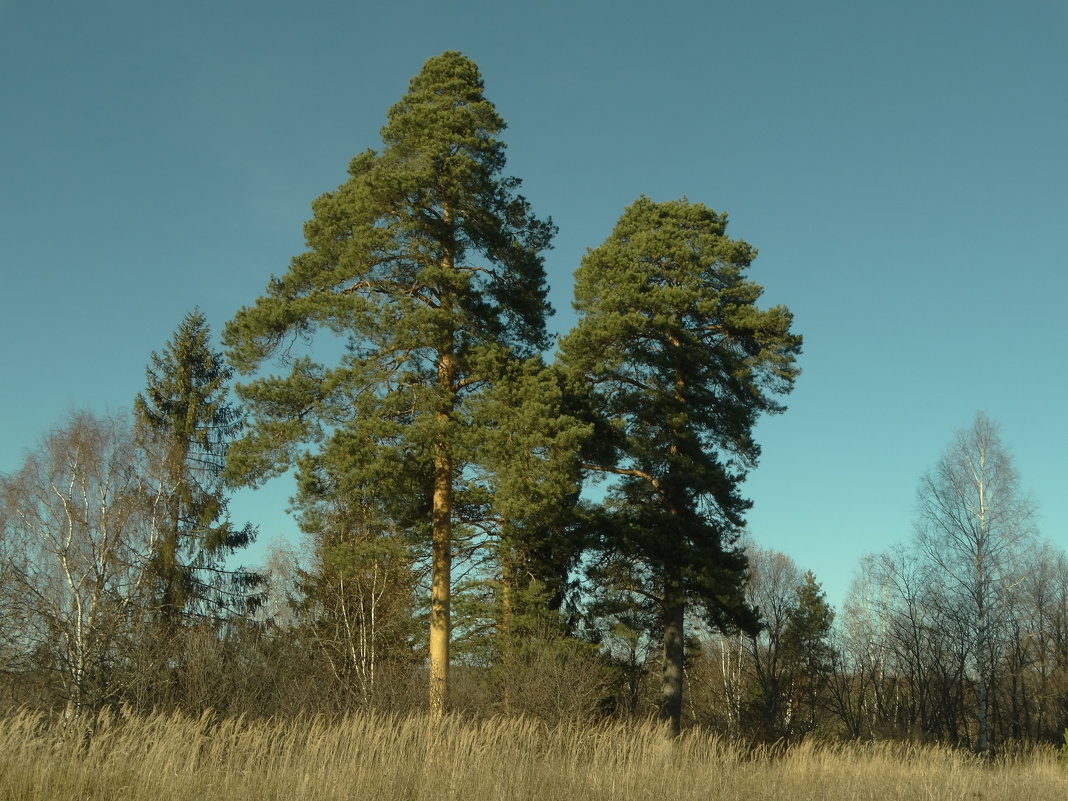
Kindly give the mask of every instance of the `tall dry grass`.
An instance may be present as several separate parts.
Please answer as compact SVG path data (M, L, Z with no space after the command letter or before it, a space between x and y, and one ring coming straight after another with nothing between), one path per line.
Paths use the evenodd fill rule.
M353 716L334 722L323 719L264 722L173 716L102 716L90 726L49 724L39 715L26 713L0 722L0 798L4 801L172 801L238 801L360 799L391 801L403 799L529 799L534 800L721 799L725 801L863 799L959 799L1058 801L1068 798L1068 773L1057 762L1054 749L1038 749L988 763L948 749L891 745L802 745L784 752L747 750L696 730L671 743L656 726L549 726L521 720L466 721L454 718L435 724L422 717Z

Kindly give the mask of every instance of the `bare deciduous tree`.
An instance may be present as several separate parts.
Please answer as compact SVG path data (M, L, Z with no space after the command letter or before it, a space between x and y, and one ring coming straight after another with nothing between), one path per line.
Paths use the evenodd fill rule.
M1021 492L1010 454L1002 443L995 423L980 411L971 426L960 431L933 470L922 478L919 492L918 543L921 550L937 570L943 582L942 607L967 634L967 656L976 686L977 749L984 753L988 748L989 690L994 680L998 628L1004 626L1008 589L1021 578L1020 555L1034 535L1034 503Z
M62 427L50 433L17 473L0 479L0 570L4 575L4 605L14 614L8 622L19 627L13 636L23 652L35 654L42 668L54 675L70 710L96 706L115 693L123 636L138 624L138 599L144 590L144 560L152 527L145 524L145 507L138 452L128 427L118 420L77 413Z
M760 707L766 735L776 738L789 724L790 711L787 703L783 659L783 642L791 611L796 605L797 598L795 590L802 580L802 571L790 557L777 551L765 550L750 546L747 550L749 565L749 580L746 586L746 601L759 612L762 627L759 633L747 637L751 658L761 693Z

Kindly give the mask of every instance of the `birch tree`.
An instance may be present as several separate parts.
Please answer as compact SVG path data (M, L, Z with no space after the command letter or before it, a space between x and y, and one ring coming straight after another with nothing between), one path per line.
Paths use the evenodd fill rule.
M980 411L969 428L961 429L934 468L922 477L918 495L917 539L922 552L936 569L944 587L942 602L945 610L958 620L961 629L967 633L966 653L975 687L975 711L977 722L977 750L985 753L989 746L989 694L993 682L999 629L1005 624L1008 589L1022 577L1020 556L1034 535L1035 504L1022 491L1010 454L1001 440L997 425Z
M45 659L45 668L53 675L69 711L95 708L121 690L123 653L142 623L147 580L146 561L155 546L138 450L128 426L118 419L103 419L79 412L64 426L50 433L15 474L0 479L0 556L7 606L17 611L19 645Z

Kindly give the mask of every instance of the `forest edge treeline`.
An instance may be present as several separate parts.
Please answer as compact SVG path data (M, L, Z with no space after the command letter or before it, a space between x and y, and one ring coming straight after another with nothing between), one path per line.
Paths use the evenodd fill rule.
M431 58L388 113L380 147L354 157L344 184L316 199L304 231L307 248L221 331L225 354L212 350L207 319L193 311L151 362L131 420L76 413L0 484L0 663L10 702L71 711L124 703L143 708L217 709L256 716L360 708L460 710L566 719L661 716L675 734L692 721L756 739L798 738L812 732L859 737L920 737L987 750L993 741L1054 738L1068 715L1068 568L1063 555L1036 548L1033 514L994 424L980 414L923 482L914 543L869 559L837 621L814 574L742 540L748 502L741 486L761 454L752 432L761 415L779 413L799 373L800 340L787 307L759 308L762 288L746 276L757 251L726 234L727 217L697 202L636 200L575 271L575 326L552 347L543 256L556 228L536 215L505 168L504 122L486 98L477 66L457 52ZM228 519L226 492L291 471L296 475L295 514L307 538L304 553L277 552L263 570L230 570L225 558L254 541L255 527Z

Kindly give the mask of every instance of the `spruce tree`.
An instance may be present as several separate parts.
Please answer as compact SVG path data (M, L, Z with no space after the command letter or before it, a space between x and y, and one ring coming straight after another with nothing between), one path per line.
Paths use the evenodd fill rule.
M380 151L367 150L351 161L347 182L313 202L313 218L304 226L307 251L293 258L288 273L270 281L266 295L238 313L223 336L232 362L241 373L251 374L295 337L309 337L324 328L347 341L343 354L328 364L307 356L291 358L289 375L257 377L237 389L251 411L252 427L231 453L230 475L251 482L294 466L302 449L310 448L298 472L312 471L316 459L344 465L349 483L392 498L390 514L429 535L432 565L429 638L430 708L435 715L445 711L448 692L451 567L456 526L462 526L471 466L480 448L481 401L511 361L532 356L547 346L545 319L549 311L541 252L549 246L554 226L536 218L518 192L519 180L505 175L504 123L484 94L477 66L458 52L446 52L427 61L401 100L389 110Z
M145 391L135 398L134 410L140 445L149 455L154 487L149 494L155 528L148 565L153 585L152 614L168 638L188 618L218 618L230 612L249 612L256 603L260 576L244 570L225 570L224 558L254 541L256 532L251 523L235 528L227 516L228 500L221 482L227 447L241 426L240 416L227 399L232 371L225 363L221 354L210 349L210 329L204 315L198 310L186 315L161 353L152 352Z
M809 731L815 728L820 697L833 667L834 649L830 641L834 619L834 610L827 602L822 586L811 571L807 571L799 585L795 588L796 604L788 613L782 644L785 669L793 697L791 701L796 710L794 723L791 728L795 731ZM802 717L802 712L807 712L807 716Z
M762 288L744 277L755 249L725 235L727 216L687 201L656 203L642 196L625 211L606 242L586 255L576 273L575 306L580 320L561 344L563 364L587 386L615 454L589 467L616 475L608 500L616 511L614 526L604 544L605 557L618 557L612 569L617 578L625 567L630 589L654 602L662 628L663 650L662 714L677 733L681 720L685 613L691 602L701 606L716 626L754 628L757 619L742 598L747 559L736 543L749 502L740 495L740 484L759 457L759 447L751 435L759 414L783 411L774 396L789 392L798 372L795 363L802 339L790 331L792 316L785 307L757 308Z

